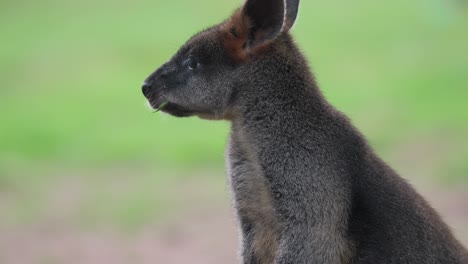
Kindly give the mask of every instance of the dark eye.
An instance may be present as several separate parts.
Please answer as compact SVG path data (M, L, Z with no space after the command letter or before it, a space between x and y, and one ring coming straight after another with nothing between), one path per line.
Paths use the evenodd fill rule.
M185 63L191 71L192 70L193 70L197 68L199 64L197 60L193 58L189 58Z

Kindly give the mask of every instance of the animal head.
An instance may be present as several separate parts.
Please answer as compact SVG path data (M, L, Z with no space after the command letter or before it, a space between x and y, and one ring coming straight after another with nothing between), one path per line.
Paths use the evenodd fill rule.
M275 66L275 61L268 58L287 55L289 49L285 46L291 46L288 32L294 23L298 12L299 0L246 0L244 6L238 10L225 22L198 33L186 42L171 59L151 74L144 82L142 90L151 107L179 117L196 115L202 118L211 119L228 119L235 113L236 101L243 100L239 96L247 81L251 83L258 82L262 77L262 73Z

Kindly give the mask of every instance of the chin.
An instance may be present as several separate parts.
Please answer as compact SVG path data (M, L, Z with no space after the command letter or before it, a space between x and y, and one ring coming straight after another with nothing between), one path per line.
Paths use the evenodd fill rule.
M160 110L163 112L169 114L176 117L189 117L195 115L195 113L176 104L170 103L169 103L162 109Z

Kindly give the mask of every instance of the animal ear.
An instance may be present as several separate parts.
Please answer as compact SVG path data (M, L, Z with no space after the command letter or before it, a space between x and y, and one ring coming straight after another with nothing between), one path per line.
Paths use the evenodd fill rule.
M285 8L284 0L247 0L242 9L242 15L249 23L249 33L247 41L247 46L254 49L256 46L261 45L275 38L280 32L282 28L284 20Z
M239 10L225 23L224 28L228 35L225 41L230 52L234 53L235 57L244 58L253 54L270 43L282 32L287 32L294 23L298 10L299 0L246 0L244 6Z

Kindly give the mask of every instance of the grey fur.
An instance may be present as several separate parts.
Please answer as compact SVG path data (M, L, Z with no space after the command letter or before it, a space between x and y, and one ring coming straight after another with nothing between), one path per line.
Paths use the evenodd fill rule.
M241 9L232 19L198 34L188 41L172 59L147 78L144 93L155 109L164 102L169 102L163 111L176 116L197 116L208 119L226 119L232 123L230 137L226 155L229 178L242 237L242 258L244 264L339 264L398 264L403 263L468 264L468 254L438 215L412 187L376 156L363 137L343 114L334 109L323 97L318 88L304 58L286 31L271 35L278 28L289 29L294 22L289 19L274 19L263 13L257 14L256 6L248 11L267 21L249 21ZM268 10L270 3L293 3L297 12L298 0L257 1L256 5ZM255 43L255 49L243 50L245 43ZM242 37L244 24L251 32ZM286 15L295 19L296 15L287 10ZM289 25L279 25L274 21L283 21ZM255 36L263 36L255 41Z

